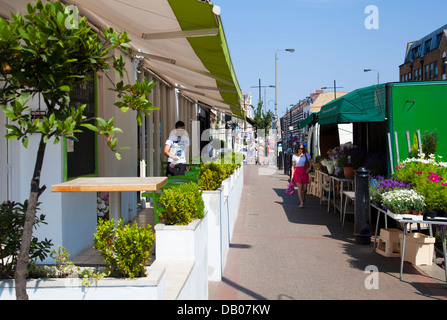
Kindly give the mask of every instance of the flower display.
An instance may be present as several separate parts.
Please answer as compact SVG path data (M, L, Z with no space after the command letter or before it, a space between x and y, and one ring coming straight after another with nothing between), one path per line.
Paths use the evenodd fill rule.
M103 219L108 219L109 209L109 193L107 192L105 193L98 193L97 200L97 213L98 217L105 218Z
M389 191L382 194L382 202L385 207L394 213L399 214L422 214L425 210L425 200L424 196L423 196L412 189L395 189L390 191Z
M382 194L389 191L397 189L411 189L412 185L407 182L399 180L388 179L382 176L377 177L372 179L370 185L370 195L374 201L378 202L378 203L382 202Z
M426 158L424 153L420 153L417 157L407 159L400 163L393 176L393 179L402 180L411 183L413 189L425 198L426 208L426 212L435 211L447 211L447 181L447 162L442 161L442 157L431 154L430 156Z

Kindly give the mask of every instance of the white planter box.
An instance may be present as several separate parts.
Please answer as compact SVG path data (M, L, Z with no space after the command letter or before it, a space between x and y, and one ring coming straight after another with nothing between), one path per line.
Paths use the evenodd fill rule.
M185 226L157 224L155 227L156 237L156 259L153 265L167 268L167 292L166 299L181 300L185 299L198 300L208 300L208 214L202 219L197 219Z
M231 177L223 181L221 188L214 191L203 191L202 195L209 218L208 225L208 276L210 281L222 281L222 274L225 264L230 244L235 222L238 212L243 184L243 180L242 167L235 171ZM230 188L232 182L232 187Z
M202 196L208 216L208 278L212 281L220 281L222 278L222 274L229 246L228 227L228 216L222 188L212 191L203 191Z
M166 279L165 270L151 266L146 269L148 276L143 278L128 279L112 278L104 278L95 283L90 284L87 288L82 285L82 280L78 278L52 279L33 279L27 280L27 293L30 300L162 300L166 299ZM12 280L2 280L0 283L0 300L16 300L14 281Z

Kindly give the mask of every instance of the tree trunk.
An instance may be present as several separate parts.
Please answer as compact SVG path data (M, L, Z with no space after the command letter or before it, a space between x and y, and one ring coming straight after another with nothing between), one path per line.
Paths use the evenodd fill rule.
M26 275L33 230L37 205L40 194L44 191L45 187L40 188L40 179L46 145L43 140L43 134L39 144L35 165L31 186L30 195L28 201L22 237L20 252L18 256L16 269L14 277L15 278L16 296L17 300L28 300L28 296L26 290Z

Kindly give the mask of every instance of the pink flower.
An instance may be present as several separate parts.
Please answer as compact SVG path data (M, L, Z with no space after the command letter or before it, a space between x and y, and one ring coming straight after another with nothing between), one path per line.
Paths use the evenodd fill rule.
M443 183L440 184L443 186L447 186L447 182Z
M418 175L421 175L422 173L423 172L419 171L415 173Z
M440 177L435 173L429 172L428 177L428 178L431 182L435 182L435 183L440 181L443 179Z

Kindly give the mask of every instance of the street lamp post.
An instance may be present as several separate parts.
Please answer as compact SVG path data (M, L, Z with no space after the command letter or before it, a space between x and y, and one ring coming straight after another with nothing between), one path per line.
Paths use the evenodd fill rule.
M321 87L321 89L328 89L333 88L334 90L334 99L336 99L336 89L339 88L344 88L342 87L337 87L336 84L336 80L334 80L334 86L332 87Z
M364 72L377 71L377 84L380 84L380 71L376 69L364 69Z
M276 50L275 55L275 120L276 122L278 118L277 111L277 86L278 88L277 79L277 55L279 51L286 51L291 53L295 52L295 49L279 49L281 50Z

